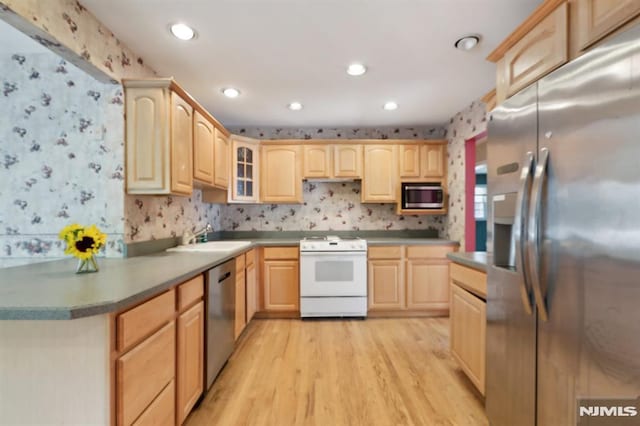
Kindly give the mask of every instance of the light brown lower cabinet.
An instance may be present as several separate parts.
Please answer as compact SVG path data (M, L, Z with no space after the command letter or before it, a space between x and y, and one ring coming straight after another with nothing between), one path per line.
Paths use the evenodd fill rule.
M409 259L406 264L407 304L407 309L414 310L430 309L439 310L445 310L449 308L449 287L448 283L449 273L449 262L445 260L417 259Z
M173 379L155 399L151 404L133 424L133 426L175 426L175 407L174 403L175 399L175 383Z
M236 301L235 306L235 339L237 340L244 329L246 324L246 273L243 265L242 269L236 271L235 298Z
M387 310L392 309L397 310L404 309L405 305L403 271L403 260L370 260L368 263L368 309L372 311L379 310Z
M247 323L251 321L258 309L258 298L257 277L256 272L257 272L255 263L247 264L246 271L246 319Z
M452 355L472 382L483 396L485 392L486 329L486 301L479 296L486 295L486 274L454 263L452 266L450 290L451 294L450 311L450 347Z
M420 313L437 314L446 313L449 307L449 262L446 257L446 253L458 250L455 245L426 245L424 246L370 246L368 250L368 310L375 313L394 314Z
M264 311L268 312L291 313L299 312L299 251L298 247L264 247L263 278L263 295Z
M142 425L181 425L203 392L204 380L204 277L199 275L166 292L115 316L113 327L116 332L116 355L113 367L115 382L115 418L117 426Z
M203 391L204 363L204 320L205 316L204 301L200 302L179 316L177 320L177 377L178 389L176 401L177 413L177 423L181 425L196 403Z
M117 397L117 425L131 425L150 405L175 376L175 321L171 322L118 359L116 363Z

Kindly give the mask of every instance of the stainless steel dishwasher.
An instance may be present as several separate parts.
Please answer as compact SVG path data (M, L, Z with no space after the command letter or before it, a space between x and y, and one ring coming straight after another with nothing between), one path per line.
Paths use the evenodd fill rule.
M207 388L208 390L233 351L235 342L234 333L235 309L235 258L222 264L210 270L207 275L207 299L208 303L207 316L207 359L206 372Z

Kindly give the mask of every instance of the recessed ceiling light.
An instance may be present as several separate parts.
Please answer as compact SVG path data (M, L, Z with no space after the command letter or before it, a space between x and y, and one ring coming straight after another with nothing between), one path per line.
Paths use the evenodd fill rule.
M237 89L230 87L222 90L222 92L226 97L231 98L235 98L239 96L240 95L240 91Z
M190 27L182 23L179 23L171 25L170 30L173 35L177 38L181 40L185 40L185 41L193 39L196 35L195 31Z
M469 35L471 36L466 36L459 39L454 43L454 46L458 49L463 50L467 50L467 51L472 49L479 43L480 39L480 37L475 35Z
M352 76L360 76L366 73L367 69L363 64L359 63L353 63L349 65L347 69L347 73Z
M299 102L291 102L288 106L289 109L294 111L298 111L302 109L303 107L303 105Z
M387 102L383 105L383 109L388 111L395 110L398 108L398 104L396 102L390 101L388 102Z

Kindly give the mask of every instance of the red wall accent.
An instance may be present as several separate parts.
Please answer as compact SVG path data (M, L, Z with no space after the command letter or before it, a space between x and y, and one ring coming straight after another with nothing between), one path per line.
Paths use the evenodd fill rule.
M474 201L475 179L475 138L472 138L465 141L465 251L475 251L475 237L476 233L474 215Z
M486 130L466 140L465 141L465 251L475 251L476 243L475 237L476 233L474 214L474 195L476 179L475 178L475 172L476 152L475 145L477 141L481 140L487 136Z

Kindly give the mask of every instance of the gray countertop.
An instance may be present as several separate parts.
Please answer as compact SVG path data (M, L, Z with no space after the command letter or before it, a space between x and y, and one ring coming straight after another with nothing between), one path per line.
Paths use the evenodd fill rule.
M99 258L100 272L88 274L75 274L76 259L70 259L1 269L0 278L0 320L65 320L120 311L132 306L194 276L218 265L255 246L270 246L299 245L299 238L253 238L251 246L236 250L214 253L195 253L161 252L156 254L119 259ZM453 241L433 238L372 237L367 239L368 245L419 244L459 244Z
M481 271L486 272L488 266L492 260L492 254L485 252L454 252L452 253L448 253L447 256L451 261L462 264Z

